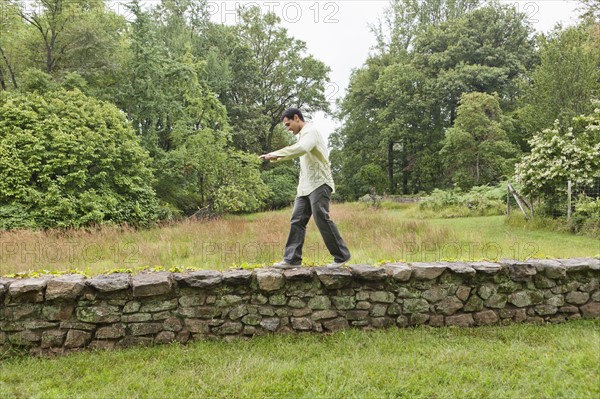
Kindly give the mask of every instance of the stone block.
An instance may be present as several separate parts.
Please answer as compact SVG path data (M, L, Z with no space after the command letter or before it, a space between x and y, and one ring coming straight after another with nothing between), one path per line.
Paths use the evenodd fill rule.
M421 313L415 313L410 315L410 324L413 325L420 325L424 324L430 319L430 315L429 314Z
M374 302L389 303L393 303L395 299L395 297L393 293L385 291L373 291L375 292L371 292L370 297L371 301Z
M87 331L77 330L68 330L64 344L64 348L79 348L86 347L90 342L92 338L92 333Z
M470 264L461 262L450 262L452 263L448 263L448 269L452 272L459 275L466 276L474 276L476 273L476 271Z
M163 330L168 331L178 332L182 330L183 327L182 322L179 318L175 317L170 317L163 321Z
M62 347L67 333L67 331L61 330L50 330L42 332L41 343L41 348L45 349L50 348L58 348Z
M336 331L347 329L350 327L348 321L344 318L340 317L332 320L323 321L322 323L324 328L329 331L335 332Z
M332 304L330 298L327 296L316 296L312 298L311 298L308 303L308 307L313 310L321 310L330 309Z
M237 269L235 270L229 270L222 273L222 279L223 283L231 285L249 285L251 281L252 275L252 270Z
M514 281L526 281L528 280L537 274L536 267L532 265L528 262L523 262L511 259L502 259L498 262L502 265L508 267L510 277Z
M322 267L315 268L317 276L323 285L328 289L338 289L349 286L352 280L352 273L346 269L339 268L335 269L331 269Z
M311 319L304 317L292 317L291 320L292 327L294 330L303 331L307 331L312 330L313 326L313 322Z
M463 303L456 297L452 296L453 297L447 297L441 302L436 306L436 310L444 315L448 316L453 314L457 311L463 307Z
M356 308L356 300L355 296L333 296L331 298L336 309L341 310L348 310Z
M156 344L167 344L175 341L176 335L174 332L170 331L163 331L159 333L155 336L154 343Z
M162 331L162 323L132 323L128 325L131 335L136 336L155 334Z
M410 265L412 268L412 278L419 280L431 280L435 279L441 275L446 269L447 271L448 263L446 262L436 262L432 263L424 262L411 262Z
M157 272L155 273L143 273L133 276L132 280L133 296L136 297L144 297L161 295L170 293L173 286L173 277L171 272Z
M160 312L177 309L178 305L178 301L177 297L172 299L158 299L142 302L139 312L148 313Z
M409 280L412 274L412 270L408 264L404 263L387 263L382 266L387 273L387 274L395 280L404 282Z
M236 320L241 318L247 314L248 314L248 310L246 305L244 304L240 304L232 309L229 313L228 317L232 320Z
M483 261L478 262L469 262L468 265L474 269L478 273L486 274L491 275L495 274L501 271L502 267L500 264L491 262Z
M312 320L319 321L325 319L330 319L338 317L338 312L334 310L329 309L327 310L322 310L314 312L311 316Z
M543 304L541 305L537 305L534 307L535 313L541 316L544 316L553 315L557 313L557 307L552 305Z
M424 299L421 298L417 299L405 299L403 306L403 313L407 314L418 313L423 313L429 311L429 303Z
M435 303L440 301L445 298L447 294L446 289L438 285L436 285L421 293L421 297L425 299L429 302L431 303Z
M516 306L521 308L526 307L532 304L532 300L530 296L530 293L526 291L520 291L513 293L508 296L508 302Z
M86 285L91 287L100 292L112 292L124 290L129 289L131 281L131 276L126 273L115 273L113 274L105 275L101 275L90 278L85 281Z
M42 315L46 320L53 321L64 321L70 319L73 314L75 307L73 304L67 303L60 303L52 305L45 305L42 309Z
M369 314L372 317L382 317L386 315L388 306L384 304L374 304L372 308L370 309Z
M61 299L74 299L78 297L85 287L85 276L76 274L74 275L67 275L61 276L48 280L46 290L46 300Z
M173 276L174 280L182 287L207 288L211 288L216 286L220 284L223 280L223 275L221 272L208 270L202 270L200 271L196 271L184 273L174 273Z
M262 316L261 316L257 314L249 314L241 318L242 322L247 325L255 326L259 325L262 320Z
M285 282L285 278L280 270L274 269L259 269L255 271L258 285L261 290L268 292L276 291L283 287Z
M497 323L498 323L499 319L498 315L495 311L491 310L485 310L487 311L478 312L473 314L473 317L475 321L476 325L493 325Z
M577 305L581 305L586 303L590 298L590 294L586 292L569 292L565 297L566 302L572 304Z
M393 326L394 326L395 322L393 318L387 317L375 317L371 319L371 326L375 328L387 328Z
M290 307L296 309L298 309L306 307L306 302L305 302L301 299L297 297L291 297L288 303L289 308Z
M27 278L29 279L14 280L9 285L8 291L12 300L20 302L37 302L35 303L43 302L44 298L44 290L46 287L48 279L46 278Z
M571 258L569 259L557 259L566 269L567 273L576 272L582 272L594 269L595 270L600 270L600 261L593 258Z
M133 313L135 314L122 315L121 317L121 321L125 323L135 323L144 322L152 320L152 315L149 313Z
M590 302L580 307L582 316L585 318L599 318L600 316L600 303L596 302Z
M201 306L205 305L206 301L206 293L204 292L198 292L198 295L188 296L180 296L179 299L179 304L183 307Z
M283 271L284 276L286 280L294 281L299 280L312 280L314 276L314 268L301 267L294 269L288 269Z
M359 280L374 281L384 281L387 277L387 273L384 268L374 267L370 265L364 264L354 264L348 266L348 270L350 271L354 278Z
M126 335L126 329L124 324L119 323L112 325L98 328L95 334L95 339L115 339L123 337Z
M85 323L113 323L117 322L121 320L121 313L119 307L103 304L99 306L77 307L76 311L77 319Z
M228 321L219 326L212 328L212 332L218 335L226 335L237 334L241 333L241 332L243 328L243 324L240 322Z
M506 304L507 300L507 296L505 294L495 293L487 299L484 303L486 307L491 308L504 308Z
M116 347L123 348L135 347L140 346L148 346L152 345L154 340L152 337L134 336L129 335L125 337L119 341L116 345Z
M472 315L470 314L459 314L461 315L447 316L445 320L447 326L467 327L471 327L475 324L475 320L474 320Z
M279 327L280 323L280 319L278 318L266 318L260 321L260 326L264 328L265 330L273 332L277 330Z

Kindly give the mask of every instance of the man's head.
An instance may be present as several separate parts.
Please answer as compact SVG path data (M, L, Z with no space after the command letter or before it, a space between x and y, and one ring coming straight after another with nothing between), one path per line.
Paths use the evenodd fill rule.
M282 115L282 121L286 128L294 134L298 134L303 127L305 123L304 118L300 110L296 108L288 108Z

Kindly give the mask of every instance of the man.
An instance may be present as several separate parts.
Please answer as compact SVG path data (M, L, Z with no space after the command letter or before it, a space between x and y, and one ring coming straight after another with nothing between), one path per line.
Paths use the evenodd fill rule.
M300 110L296 108L289 108L282 114L282 121L288 130L298 137L297 143L270 153L261 155L260 158L272 161L280 161L300 157L300 176L294 208L291 219L291 226L284 253L283 261L276 263L272 266L283 269L290 269L300 267L302 260L302 250L305 238L306 227L312 215L328 249L335 260L326 267L333 268L341 267L349 261L351 257L350 253L335 224L329 217L329 210L330 198L335 188L329 164L328 153L324 139L312 123L306 122Z

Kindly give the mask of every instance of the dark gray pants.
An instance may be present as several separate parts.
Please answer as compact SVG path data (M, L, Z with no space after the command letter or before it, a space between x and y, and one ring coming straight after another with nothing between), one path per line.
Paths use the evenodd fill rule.
M350 258L350 253L335 224L329 217L329 207L332 188L325 184L311 192L308 196L301 196L296 198L291 219L291 227L284 254L284 260L291 264L300 264L302 260L302 250L305 239L306 227L312 215L322 236L326 246L333 257L335 262L343 262Z

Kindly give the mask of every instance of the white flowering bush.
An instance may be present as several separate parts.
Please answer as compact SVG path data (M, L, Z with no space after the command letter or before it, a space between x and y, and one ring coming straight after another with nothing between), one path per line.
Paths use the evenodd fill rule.
M567 191L567 183L570 179L573 184L584 186L592 184L596 178L600 178L600 101L595 100L596 107L593 113L589 115L584 115L574 118L572 127L565 130L556 123L551 129L547 129L535 135L529 142L531 146L531 153L523 157L521 161L516 165L516 180L522 184L525 193L541 197L563 193Z

